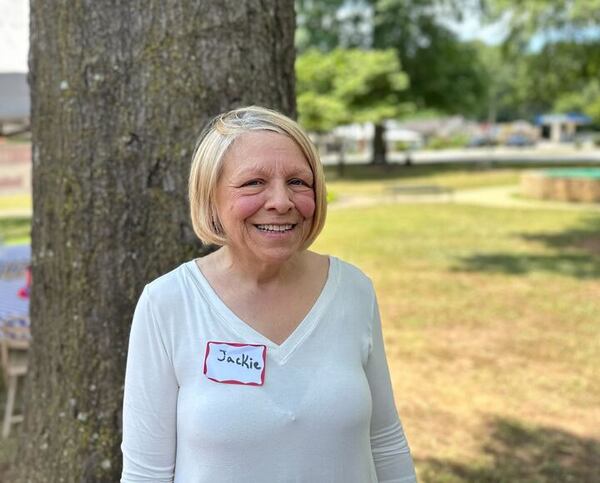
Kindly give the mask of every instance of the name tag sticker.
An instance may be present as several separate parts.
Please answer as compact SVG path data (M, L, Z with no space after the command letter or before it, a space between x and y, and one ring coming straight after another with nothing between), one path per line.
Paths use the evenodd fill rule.
M264 345L208 341L206 347L203 372L209 379L219 383L252 385L259 386L264 384L266 355L266 346Z

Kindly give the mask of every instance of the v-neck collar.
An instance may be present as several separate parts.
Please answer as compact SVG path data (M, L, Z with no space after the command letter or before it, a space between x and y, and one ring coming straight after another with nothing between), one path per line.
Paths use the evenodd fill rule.
M292 354L313 331L321 319L322 313L333 297L338 285L339 271L337 257L329 256L329 265L327 279L318 297L304 318L284 341L279 345L252 327L233 312L222 300L210 284L194 259L184 264L208 300L219 315L221 320L232 330L249 342L264 344L269 348L270 355L280 364L284 364Z

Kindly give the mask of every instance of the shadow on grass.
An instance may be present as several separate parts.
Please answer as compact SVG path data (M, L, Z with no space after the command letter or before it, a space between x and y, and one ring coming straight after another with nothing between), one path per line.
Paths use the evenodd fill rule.
M522 236L525 240L535 242L541 243L550 248L561 249L575 248L595 256L600 256L600 216L589 217L582 221L582 227L578 227L565 231L556 233L530 234L523 234Z
M600 278L600 256L595 260L586 255L572 255L568 254L548 255L517 255L501 253L483 255L476 255L460 259L461 266L453 268L453 271L482 272L491 272L515 275L521 275L533 272L549 272L581 279Z
M434 458L417 460L422 483L504 483L523 482L550 483L565 482L594 483L599 481L600 469L600 440L580 437L557 428L537 426L531 427L515 420L498 418L491 421L489 428L489 436L482 444L481 451L487 459L472 465Z
M580 226L558 232L532 234L528 233L516 235L524 240L535 243L539 243L550 249L555 250L555 254L542 255L536 254L492 253L472 255L458 259L459 266L453 267L452 271L491 272L517 275L521 275L533 272L548 272L583 279L600 278L600 217L587 217Z

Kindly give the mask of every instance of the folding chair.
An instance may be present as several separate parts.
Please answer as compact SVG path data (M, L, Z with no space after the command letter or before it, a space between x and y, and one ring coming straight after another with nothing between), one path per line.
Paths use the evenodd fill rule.
M2 438L8 438L12 424L22 422L24 415L13 415L14 410L18 381L19 377L23 376L27 373L28 365L28 351L30 344L30 338L29 327L10 320L3 320L4 325L0 330L0 359L7 392L5 410L2 431Z

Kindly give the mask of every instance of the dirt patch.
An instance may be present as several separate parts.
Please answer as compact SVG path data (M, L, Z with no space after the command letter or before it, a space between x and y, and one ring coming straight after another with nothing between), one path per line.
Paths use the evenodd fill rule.
M593 255L600 255L600 235L595 236L591 236L580 241L575 245L578 247Z

